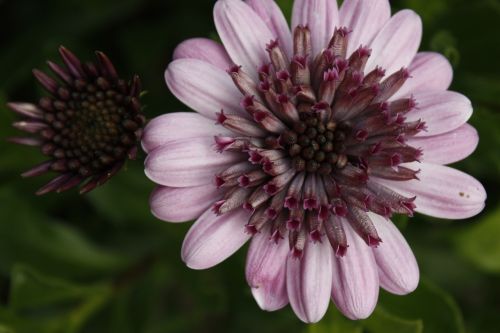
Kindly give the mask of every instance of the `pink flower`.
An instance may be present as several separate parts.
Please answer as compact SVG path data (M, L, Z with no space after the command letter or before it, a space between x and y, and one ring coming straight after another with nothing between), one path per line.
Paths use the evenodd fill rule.
M291 31L277 5L271 0L219 0L214 7L215 24L223 45L207 39L190 39L179 45L165 74L168 87L182 102L199 113L170 113L154 119L145 130L142 147L149 153L145 166L147 176L160 185L151 196L152 213L160 219L175 222L197 219L184 240L181 257L191 269L204 269L219 264L252 238L247 258L246 277L258 304L263 310L274 311L289 303L299 318L306 322L316 322L323 317L331 299L348 318L357 319L369 317L376 304L379 286L395 294L407 294L418 286L419 272L414 255L402 235L389 219L395 213L410 215L415 211L437 217L458 219L471 217L483 210L486 194L481 184L470 176L445 165L463 159L473 152L478 142L477 131L466 122L473 112L470 101L461 94L447 91L452 78L452 67L442 55L427 52L417 53L422 33L420 17L410 10L403 10L391 17L389 2L385 0L345 0L340 9L333 0L295 0Z

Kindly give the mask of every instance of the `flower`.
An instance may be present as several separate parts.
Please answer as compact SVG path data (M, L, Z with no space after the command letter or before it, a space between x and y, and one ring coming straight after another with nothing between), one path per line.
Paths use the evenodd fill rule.
M167 84L174 95L197 113L178 112L161 116L148 123L142 143L148 155L145 164L146 176L160 185L153 193L150 202L153 214L162 220L178 222L196 219L182 245L182 258L190 268L205 269L222 262L252 237L246 264L246 277L256 301L263 310L274 311L289 304L303 322L316 322L324 316L331 298L343 314L352 319L367 318L375 307L380 286L393 294L406 294L418 287L419 268L409 246L390 218L394 214L413 215L414 211L441 218L468 218L483 210L486 195L482 185L472 177L445 165L463 159L474 151L479 139L476 130L466 123L472 112L471 102L461 94L447 91L452 78L452 67L442 55L427 52L417 53L421 37L421 20L414 11L404 10L392 16L388 0L345 0L339 10L334 0L295 0L291 32L277 4L270 0L219 0L214 7L215 24L223 45L207 39L190 39L179 45L165 74Z
M114 66L104 53L96 52L98 62L84 64L69 50L61 46L59 52L64 62L64 67L48 60L48 65L59 81L36 69L32 73L50 96L42 97L37 105L29 103L8 103L9 108L23 117L23 120L13 123L14 127L34 135L30 137L15 137L8 139L12 142L25 145L40 147L43 154L48 156L49 160L42 163L22 174L23 177L37 176L52 171L59 174L36 192L40 195L53 192L60 192L68 190L83 183L79 193L86 193L103 184L121 169L127 158L134 159L137 153L137 144L140 140L145 119L140 111L139 95L141 91L141 84L138 76L134 76L133 80L129 83L119 78Z

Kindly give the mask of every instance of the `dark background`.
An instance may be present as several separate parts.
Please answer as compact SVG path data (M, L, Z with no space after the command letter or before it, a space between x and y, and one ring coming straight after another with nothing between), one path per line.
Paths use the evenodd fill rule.
M482 214L466 221L447 221L418 216L410 220L399 219L398 223L415 252L421 268L422 279L418 290L409 296L398 297L382 293L376 312L366 321L351 322L341 316L332 305L320 324L307 326L297 319L289 307L274 313L262 312L252 298L244 279L244 249L221 265L206 271L191 271L181 262L179 253L183 237L190 224L169 224L156 220L149 212L148 197L153 186L143 174L142 155L105 186L86 196L70 193L37 197L32 193L50 178L24 180L18 175L44 158L36 150L6 143L6 136L19 134L9 126L17 118L5 108L5 101L36 101L43 92L30 76L33 68L46 70L45 59L58 61L57 46L65 45L85 60L93 59L93 50L101 50L108 54L124 78L140 73L147 93L143 99L147 117L185 109L168 91L164 83L163 74L175 46L184 39L199 36L216 37L211 12L214 1L102 0L0 1L0 333L15 332L121 332L312 332L347 333L460 332L483 333L500 331L500 207L499 203L500 169L500 0L412 0L392 1L394 10L409 7L418 12L424 20L424 38L421 49L441 52L449 58L456 70L452 89L462 92L472 100L475 110L471 122L479 131L481 139L476 153L456 166L481 180L488 193L487 207ZM288 14L291 10L292 0L278 1Z

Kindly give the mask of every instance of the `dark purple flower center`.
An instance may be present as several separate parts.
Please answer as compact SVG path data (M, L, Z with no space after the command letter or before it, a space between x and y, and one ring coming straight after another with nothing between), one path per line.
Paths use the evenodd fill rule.
M87 181L80 192L87 192L106 181L121 168L126 159L135 157L145 119L141 113L139 100L140 82L137 75L130 84L119 78L113 65L103 53L97 52L98 64L83 63L67 49L61 47L60 52L65 64L65 68L49 61L49 67L60 80L57 81L39 70L34 70L34 76L51 95L41 98L37 106L25 103L9 103L10 108L25 117L24 121L16 122L14 126L29 133L38 134L38 138L12 138L13 142L40 146L43 153L51 158L22 175L26 176L36 176L51 170L61 174L36 193L41 194L53 191L63 191Z
M46 142L42 145L42 151L47 155L51 156L59 161L52 169L57 165L56 171L72 171L86 177L103 172L115 163L123 160L126 156L129 149L136 145L137 140L134 132L142 126L141 122L134 118L137 113L131 109L131 97L120 92L116 84L110 82L103 77L84 80L80 79L76 80L73 85L67 85L60 87L57 99L43 98L40 105L45 111L44 121L49 126L41 132Z
M299 114L300 120L293 125L292 130L286 131L281 135L281 140L290 157L292 158L292 165L297 172L305 171L312 173L316 172L322 175L329 175L336 169L341 169L345 167L348 161L347 156L344 154L346 149L345 141L351 129L347 123L341 123L339 127L335 121L329 121L325 124L319 114L303 112Z

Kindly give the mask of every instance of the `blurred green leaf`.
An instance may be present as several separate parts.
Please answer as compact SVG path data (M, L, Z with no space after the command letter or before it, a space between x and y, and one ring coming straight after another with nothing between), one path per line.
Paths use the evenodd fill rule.
M323 319L319 322L308 326L306 332L309 333L363 333L363 327L361 322L352 321L343 316L336 307L332 304L330 304L329 309L327 313Z
M0 333L13 333L15 332L11 329L2 325L0 325Z
M392 332L397 333L419 333L423 332L423 322L421 319L413 320L409 320L403 319L392 314L385 310L382 306L378 306L370 317L362 322L362 325L371 333L388 333Z
M401 296L390 294L386 292L381 293L380 304L393 316L415 323L419 321L423 323L424 333L464 333L465 331L462 315L457 305L451 296L427 279L421 278L419 286L413 293L405 296ZM418 325L413 326L418 328Z
M120 223L131 222L145 225L155 220L150 212L148 199L154 186L146 177L143 172L142 163L138 162L130 162L128 167L121 171L118 175L114 177L110 186L104 186L88 194L87 198L102 216L115 223Z
M342 315L336 307L331 305L324 319L318 323L308 326L307 333L361 333L365 332L376 333L419 333L423 332L423 325L422 320L408 320L394 315L383 308L380 304L368 319L357 321L352 321Z
M500 273L500 244L499 240L500 230L500 208L497 208L496 210L459 233L455 239L456 248L462 255L481 269L489 272Z
M425 26L430 24L434 24L449 8L449 3L455 0L426 1L416 0L402 0L394 3L394 6L397 6L397 8L411 8L417 12L422 18Z
M293 0L276 0L276 2L283 12L286 19L290 22L292 16Z
M392 295L386 292L381 293L378 306L369 318L359 321L351 321L340 314L340 312L331 305L328 313L322 321L308 327L308 333L360 333L364 332L375 333L450 333L465 333L462 316L455 302L450 296L426 279L422 278L418 289L409 295L403 296Z
M0 188L0 202L3 215L10 218L0 221L0 269L5 272L10 270L16 263L23 263L48 272L57 273L65 277L70 276L79 278L104 274L119 271L129 262L127 258L104 250L91 243L70 227L45 216L40 211L31 209L26 206L26 201L21 199L11 190Z
M460 53L457 47L457 41L450 31L440 31L434 35L431 40L430 45L431 49L444 55L451 63L455 67L459 65L460 59Z
M460 162L460 164L465 165L467 170L473 170L475 177L489 178L492 185L500 180L500 155L498 152L498 147L500 147L500 132L498 129L500 122L500 113L481 106L474 109L474 117L471 118L470 122L476 129L480 136L479 144L475 152L468 158L464 161Z
M85 286L77 285L61 279L44 275L25 266L15 266L11 275L11 286L9 307L14 311L26 310L58 304L64 304L87 297L95 293L98 294L108 291L102 285L92 286Z
M500 101L498 97L500 94L500 77L493 75L481 75L474 73L465 73L460 81L459 87L461 91L466 91L468 96L473 102L474 106L494 108L500 109Z
M59 333L78 333L88 319L107 302L112 293L112 289L105 284L89 285L79 285L43 274L25 266L16 266L12 273L12 284L8 308L0 308L0 320L9 324L15 332L22 333L34 332Z

